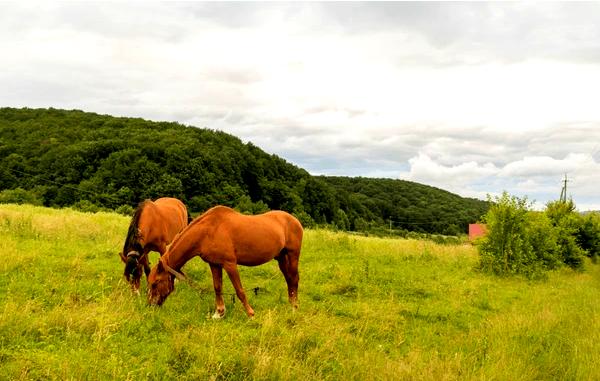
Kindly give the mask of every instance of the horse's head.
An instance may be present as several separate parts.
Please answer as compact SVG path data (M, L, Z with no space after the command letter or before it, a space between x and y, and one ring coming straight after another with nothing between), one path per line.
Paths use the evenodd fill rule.
M148 277L148 303L152 305L157 305L161 306L168 296L174 289L174 282L175 276L168 272L160 259L158 263L155 267L153 267Z
M134 290L138 290L140 285L140 281L142 274L143 269L143 265L140 261L141 255L138 251L133 250L124 255L121 251L120 255L121 259L125 264L124 275L127 280L133 286Z

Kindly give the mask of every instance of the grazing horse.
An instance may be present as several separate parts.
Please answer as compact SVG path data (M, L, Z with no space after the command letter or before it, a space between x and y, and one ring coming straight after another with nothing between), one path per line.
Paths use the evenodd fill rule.
M225 306L222 294L222 270L225 269L248 316L253 317L254 311L249 304L241 283L237 265L254 266L263 264L273 259L277 260L287 284L289 301L294 309L297 308L298 266L303 234L303 229L299 221L291 215L282 211L272 211L260 215L250 216L241 214L228 207L217 206L210 209L191 223L174 241L165 255L161 257L157 265L153 267L149 276L148 303L154 305L161 305L174 289L174 279L181 276L180 269L193 257L198 256L210 265L216 299L216 311L212 318L222 318L225 313Z
M145 200L139 204L132 218L122 252L118 253L125 264L124 275L134 291L139 294L140 280L143 268L147 278L150 271L148 256L149 251L158 251L162 257L166 250L166 246L172 242L176 235L188 225L188 215L186 207L180 200L173 198L160 198L155 201Z

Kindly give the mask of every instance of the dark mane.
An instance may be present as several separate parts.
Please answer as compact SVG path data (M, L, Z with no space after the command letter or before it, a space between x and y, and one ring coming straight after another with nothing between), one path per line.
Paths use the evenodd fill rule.
M138 241L139 237L139 233L138 231L139 225L139 221L143 210L146 205L151 200L145 200L139 203L134 213L131 221L129 227L123 250L123 255L127 255L128 251L135 250L141 253L142 248Z

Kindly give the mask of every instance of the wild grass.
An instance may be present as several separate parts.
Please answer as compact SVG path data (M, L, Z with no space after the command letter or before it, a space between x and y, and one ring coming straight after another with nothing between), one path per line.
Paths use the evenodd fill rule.
M133 296L122 277L123 266L118 257L129 221L126 217L108 213L90 214L28 206L0 205L0 379L21 380L117 379L264 380L530 380L547 379L592 380L600 378L600 267L588 263L586 272L554 271L543 281L493 277L476 271L477 253L471 245L450 246L415 240L372 238L320 230L306 230L300 266L299 311L293 312L288 304L285 283L275 262L254 268L240 268L242 280L257 316L248 320L239 302L231 297L233 290L229 282L225 283L227 315L221 322L210 319L214 303L209 267L197 258L183 268L199 289L181 282L162 308L150 308L143 297Z

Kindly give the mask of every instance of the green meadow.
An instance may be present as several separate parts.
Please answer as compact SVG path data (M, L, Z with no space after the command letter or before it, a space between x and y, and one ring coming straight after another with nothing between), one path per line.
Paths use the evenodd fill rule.
M233 289L227 278L225 283L227 314L223 320L212 320L214 297L209 267L196 257L183 268L195 285L180 282L162 307L149 307L144 297L133 295L122 277L123 267L119 256L130 218L110 213L86 213L29 206L0 205L0 379L15 380L159 379L204 380L600 380L600 266L588 262L581 273L566 269L549 273L547 279L534 281L521 278L498 278L477 271L478 253L472 245L442 245L427 241L366 237L323 230L306 230L300 264L299 310L294 313L288 303L285 282L275 262L253 268L240 267L242 281L256 314L254 319L247 318L239 301L232 299ZM151 261L155 264L159 254L152 253Z

